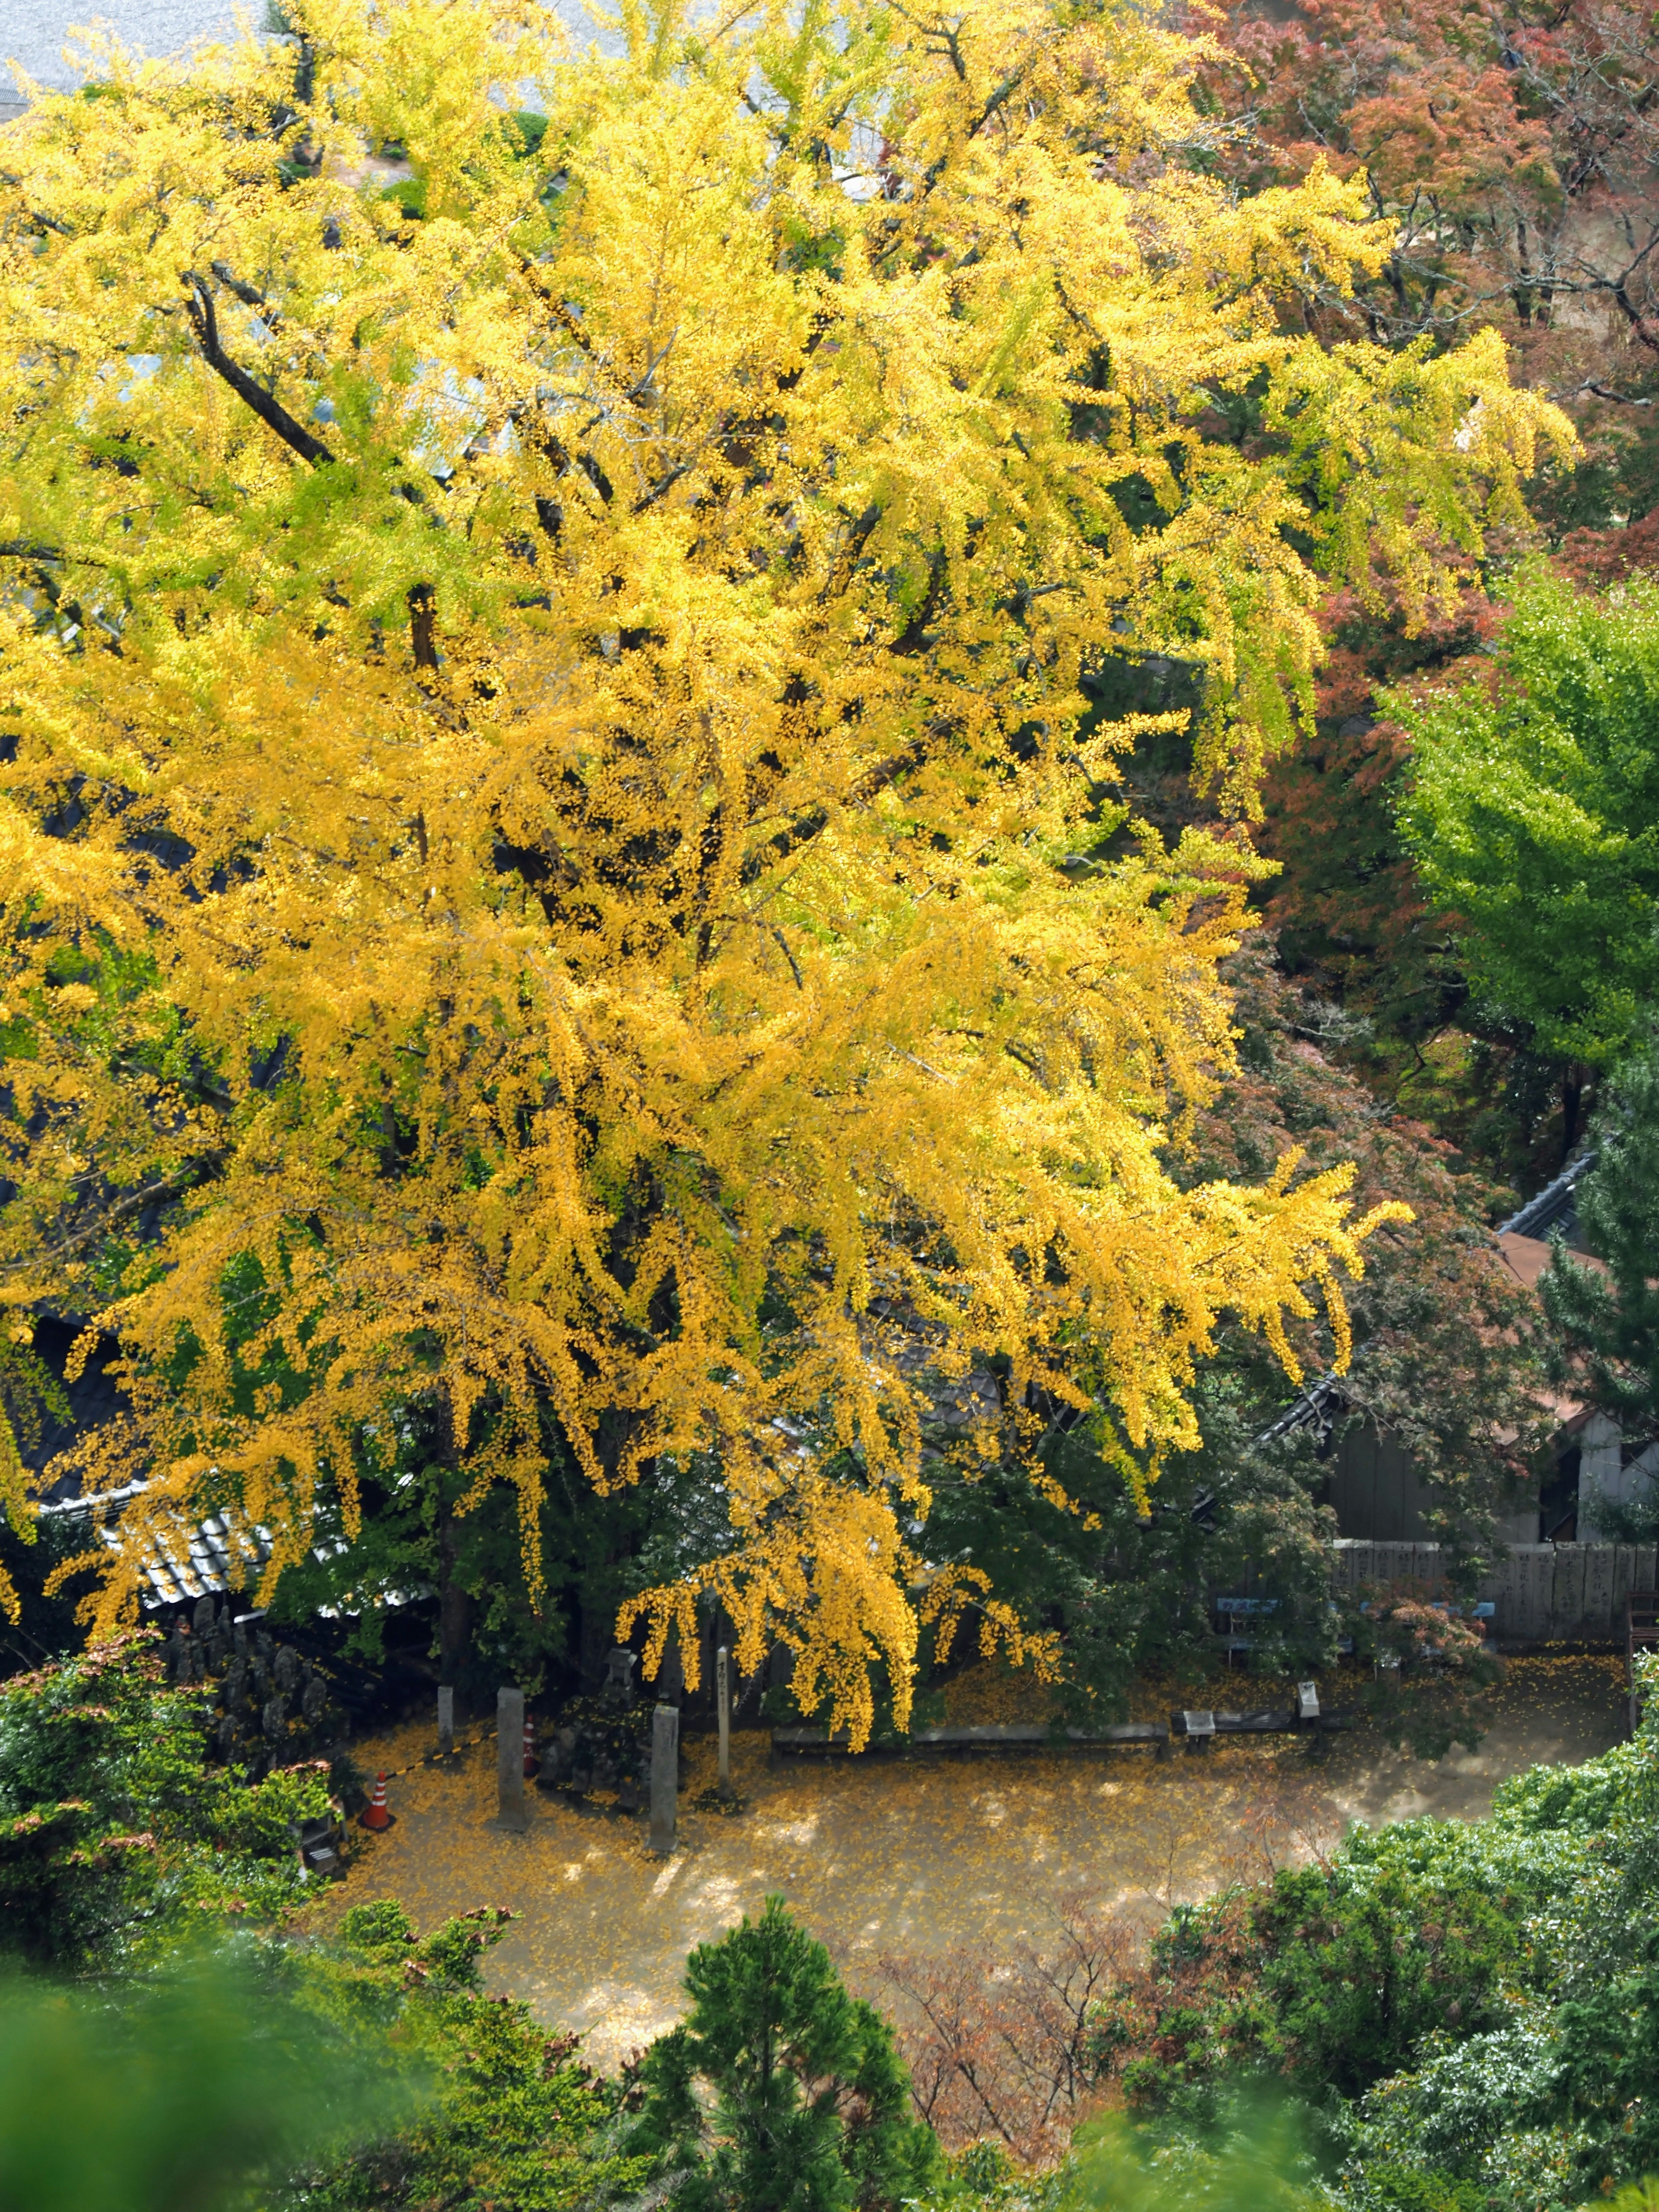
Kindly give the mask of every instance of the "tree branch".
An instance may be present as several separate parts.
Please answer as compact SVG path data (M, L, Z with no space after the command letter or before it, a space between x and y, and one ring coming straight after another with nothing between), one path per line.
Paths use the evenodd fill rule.
M157 1200L180 1195L192 1186L198 1175L216 1170L226 1158L224 1148L215 1148L184 1164L167 1176L130 1194L108 1207L94 1224L58 1245L53 1256L60 1259L82 1249L114 1224Z
M329 464L335 459L330 449L307 429L225 353L219 339L214 300L207 284L193 271L185 271L180 279L188 292L185 305L203 359L276 435L301 459L318 467Z
M831 819L829 808L819 806L785 824L745 860L739 872L739 881L746 886L757 882L769 865L784 859L822 833ZM851 806L865 804L906 772L920 764L927 753L925 735L872 769L852 787L842 804Z
M265 296L253 286L238 279L222 259L216 259L210 264L212 273L244 304L258 311L268 327L272 327L277 319L276 313Z

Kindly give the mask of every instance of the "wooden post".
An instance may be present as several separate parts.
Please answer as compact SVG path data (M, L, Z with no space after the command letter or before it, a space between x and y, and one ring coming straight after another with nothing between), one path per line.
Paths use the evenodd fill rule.
M437 1691L437 1736L438 1753L441 1758L452 1757L454 1750L454 1691L453 1686L441 1685Z
M650 1790L649 1850L664 1856L673 1851L677 1820L678 1709L670 1705L659 1703L654 1708Z
M719 1738L719 1786L721 1796L729 1797L732 1793L730 1766L730 1669L728 1648L721 1644L716 1654L716 1676Z
M502 1827L521 1832L528 1827L528 1812L525 1796L523 1766L524 1698L521 1688L503 1686L498 1690L498 1820Z

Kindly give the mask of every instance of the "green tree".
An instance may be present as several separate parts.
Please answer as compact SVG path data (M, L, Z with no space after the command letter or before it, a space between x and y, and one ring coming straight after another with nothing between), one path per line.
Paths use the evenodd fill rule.
M1599 597L1536 573L1524 583L1498 637L1495 678L1419 703L1396 694L1387 703L1409 729L1417 747L1401 807L1401 823L1430 893L1465 919L1463 951L1473 981L1500 1007L1527 1021L1543 1048L1595 1066L1613 1062L1640 1040L1659 990L1659 937L1653 924L1659 890L1659 586L1644 580Z
M634 2140L677 2174L673 2202L687 2212L824 2212L889 2206L918 2194L937 2176L939 2153L931 2130L910 2117L908 2075L887 2025L870 2005L848 1994L826 1950L793 1919L781 1897L768 1897L760 1918L690 1954L684 1982L692 2003L685 2021L653 2046L641 2068L646 2099Z
M1534 1971L1526 1913L1560 1885L1558 1866L1518 1866L1501 1832L1471 1838L1460 1824L1419 1820L1372 1835L1356 1832L1328 1865L1281 1870L1270 1883L1179 1909L1155 1937L1146 1974L1123 1983L1097 2017L1102 2067L1119 2069L1129 2109L1140 2119L1211 2128L1245 2086L1273 2085L1312 2098L1356 2098L1409 2064L1427 2038L1468 2037L1503 2022L1513 1989Z
M1596 1163L1577 1186L1577 1214L1586 1244L1602 1266L1593 1267L1573 1257L1558 1239L1540 1285L1546 1310L1554 1328L1557 1378L1619 1422L1629 1445L1650 1441L1659 1413L1659 1291L1653 1282L1655 1254L1659 1251L1659 1052L1651 1048L1620 1068L1595 1123Z

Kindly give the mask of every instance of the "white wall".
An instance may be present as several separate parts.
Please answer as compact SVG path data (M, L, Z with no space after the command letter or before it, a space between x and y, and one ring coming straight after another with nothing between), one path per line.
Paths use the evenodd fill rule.
M1645 1500L1659 1476L1659 1444L1650 1445L1643 1453L1626 1460L1619 1425L1603 1413L1594 1413L1588 1419L1582 1431L1579 1486L1581 1536L1597 1534L1597 1502L1628 1503Z

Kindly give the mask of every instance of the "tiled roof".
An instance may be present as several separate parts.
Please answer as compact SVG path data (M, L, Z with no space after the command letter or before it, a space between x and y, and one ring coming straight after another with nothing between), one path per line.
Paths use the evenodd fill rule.
M1256 1444L1267 1443L1308 1425L1327 1427L1340 1403L1340 1379L1334 1370L1305 1388L1294 1401L1252 1439Z
M1547 1241L1558 1229L1570 1243L1577 1229L1575 1185L1595 1162L1596 1154L1589 1150L1571 1162L1552 1182L1497 1229L1499 1238L1508 1235Z
M210 1516L196 1523L176 1513L155 1528L153 1544L140 1565L141 1602L150 1610L231 1590L234 1561L242 1563L238 1586L248 1591L272 1552L270 1531L260 1526L238 1527L222 1513ZM98 1538L112 1551L121 1549L118 1525L112 1525L103 1509L117 1507L150 1486L137 1480L115 1491L47 1504L40 1508L42 1515L92 1516ZM313 1555L321 1564L346 1548L342 1542L313 1548Z

